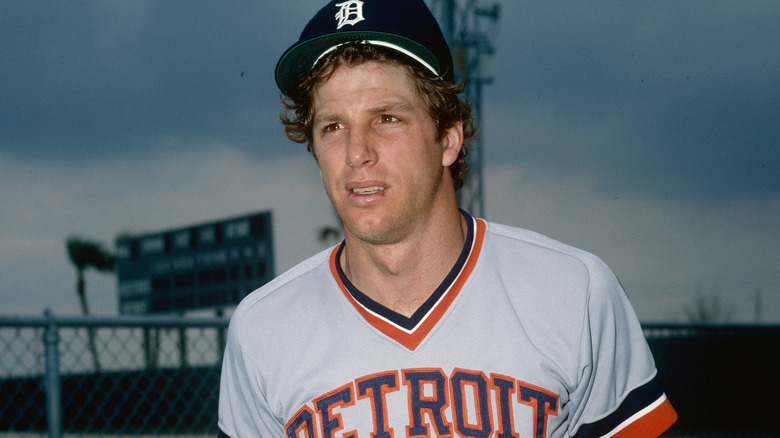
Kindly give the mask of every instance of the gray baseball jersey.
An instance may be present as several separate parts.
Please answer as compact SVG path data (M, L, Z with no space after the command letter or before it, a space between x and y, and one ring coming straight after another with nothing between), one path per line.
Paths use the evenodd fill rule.
M500 438L657 436L673 423L677 416L657 382L655 364L635 315L616 277L599 258L532 232L486 222L466 216L469 224L468 238L460 256L447 278L415 314L408 318L377 304L349 283L337 262L342 246L317 254L246 297L232 315L223 365L219 405L219 434L231 437L385 438L398 437L491 437Z

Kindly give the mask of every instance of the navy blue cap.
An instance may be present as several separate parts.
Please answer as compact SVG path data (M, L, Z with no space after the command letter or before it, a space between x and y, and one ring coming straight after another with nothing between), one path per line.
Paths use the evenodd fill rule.
M285 52L277 63L275 74L276 84L285 95L304 77L310 72L320 58L340 45L355 41L387 47L402 53L436 76L450 82L454 81L452 57L449 47L434 16L422 0L332 0L315 15L304 29L298 41Z

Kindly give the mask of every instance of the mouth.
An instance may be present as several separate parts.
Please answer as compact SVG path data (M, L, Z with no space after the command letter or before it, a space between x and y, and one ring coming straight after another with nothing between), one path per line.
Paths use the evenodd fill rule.
M371 186L367 187L356 187L351 189L352 193L360 195L369 195L378 193L386 189L385 187L379 186Z

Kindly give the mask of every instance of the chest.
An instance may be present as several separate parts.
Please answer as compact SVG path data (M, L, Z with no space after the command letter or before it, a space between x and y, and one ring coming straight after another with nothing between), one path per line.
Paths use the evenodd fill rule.
M299 356L298 362L286 364L269 384L269 403L275 406L288 436L330 437L409 436L483 436L516 437L562 436L568 415L567 406L569 393L576 383L572 370L576 361L576 346L568 346L570 353L561 353L561 348L571 341L552 327L540 327L537 318L527 315L513 303L505 299L505 291L467 288L414 351L407 349L346 308L333 308L319 330L309 330L306 345L313 350Z

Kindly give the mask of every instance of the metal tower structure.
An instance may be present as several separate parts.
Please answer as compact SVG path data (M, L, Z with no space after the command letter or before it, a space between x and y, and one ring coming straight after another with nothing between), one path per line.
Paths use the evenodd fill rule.
M438 18L440 25L453 53L456 80L466 82L466 98L472 103L475 126L481 127L482 117L482 86L492 83L492 59L495 51L488 35L481 30L482 23L493 26L497 23L500 15L500 6L497 2L484 7L479 0L428 0L432 11ZM483 181L483 135L477 135L469 144L470 151L468 156L469 172L464 187L458 191L459 205L475 217L485 217Z

